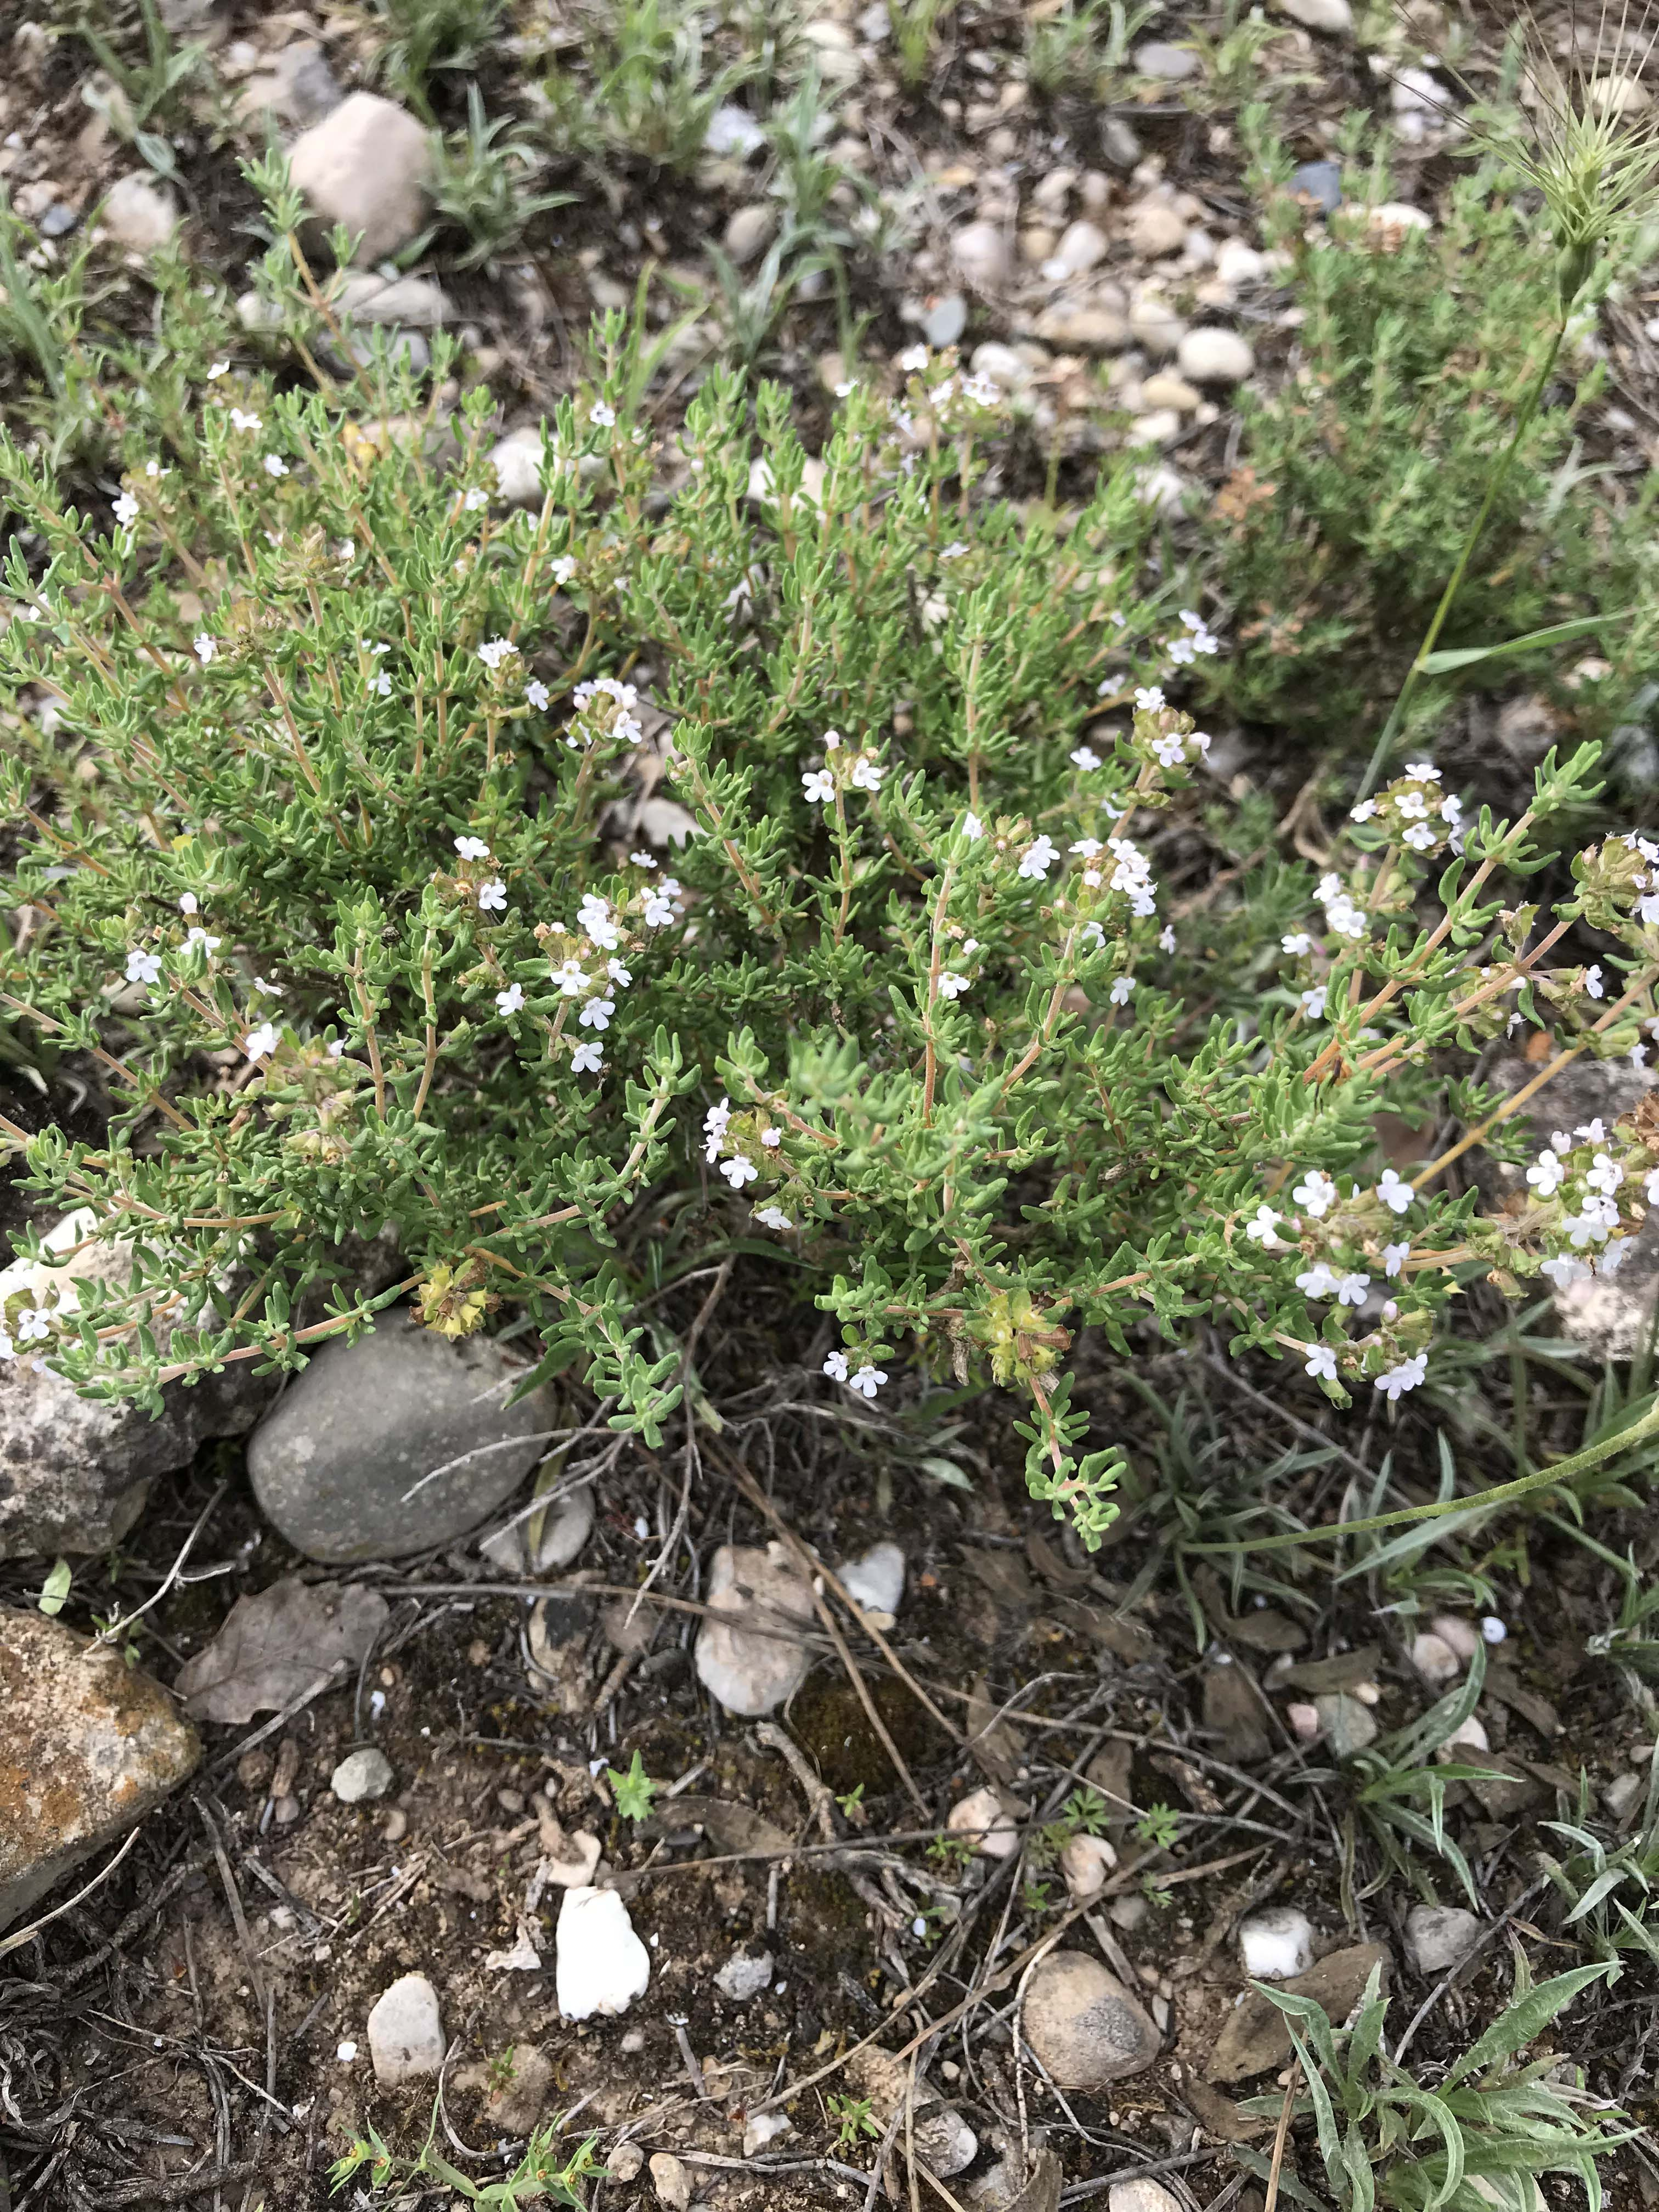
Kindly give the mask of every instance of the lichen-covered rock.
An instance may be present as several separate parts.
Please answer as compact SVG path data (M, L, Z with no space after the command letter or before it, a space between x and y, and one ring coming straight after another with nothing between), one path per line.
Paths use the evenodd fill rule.
M0 1558L103 1551L119 1542L141 1512L153 1478L189 1464L203 1441L246 1431L276 1389L276 1377L254 1376L252 1362L238 1363L187 1388L182 1382L167 1385L159 1417L131 1402L88 1400L48 1366L37 1367L21 1344L16 1357L0 1363ZM75 1253L94 1224L91 1213L78 1210L60 1220L42 1241L52 1253L74 1255L60 1266L18 1259L0 1273L0 1310L24 1293L29 1304L75 1311L79 1281L125 1281L131 1261L126 1245L106 1243ZM171 1334L164 1319L151 1325L163 1357Z
M162 1688L148 1674L128 1667L117 1650L95 1644L40 1613L0 1607L0 1929L5 1928L89 1855L132 1828L196 1767L200 1757L199 1739Z

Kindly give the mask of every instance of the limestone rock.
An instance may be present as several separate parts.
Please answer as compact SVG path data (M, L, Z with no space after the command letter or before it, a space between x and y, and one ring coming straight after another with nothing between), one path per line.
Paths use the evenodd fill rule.
M1352 32L1353 23L1351 0L1276 0L1280 11L1304 27L1333 35L1344 35Z
M1073 1903L1084 1902L1100 1894L1109 1874L1117 1867L1117 1855L1112 1844L1101 1837L1081 1833L1069 1839L1060 1854L1060 1867Z
M1197 53L1191 49L1155 40L1145 42L1133 52L1133 64L1138 73L1160 82L1171 82L1186 81L1197 74L1200 65Z
M754 1957L740 1952L735 1953L714 1977L715 1985L721 1994L734 2002L745 2002L763 1993L771 1984L775 1962L772 1952L766 1951Z
M519 507L540 507L544 495L540 473L543 443L542 425L534 423L513 431L494 447L488 458L495 472L501 498L509 505Z
M1241 1956L1245 1973L1253 1979L1290 1980L1309 1970L1314 1963L1314 1930L1305 1914L1292 1907L1272 1907L1253 1914L1241 1923L1238 1931Z
M126 250L147 255L158 252L169 243L179 222L178 206L172 194L139 173L132 173L118 180L104 202L101 216L104 227Z
M339 1802L349 1804L377 1799L385 1796L392 1785L393 1771L385 1754L374 1747L364 1747L348 1753L334 1768L331 1779L331 1792Z
M666 2212L687 2212L690 2199L691 2180L690 2172L679 2159L667 2151L653 2154L649 2162L650 2175L658 2200Z
M1149 2178L1140 2178L1112 2184L1108 2193L1109 2212L1183 2212L1179 2200L1163 2185Z
M1206 2075L1212 2082L1233 2084L1285 2063L1293 2051L1284 2014L1263 1994L1249 1990L1227 2016L1209 2060ZM1385 1990L1389 1956L1381 1946L1364 1944L1332 1953L1305 1972L1280 1985L1288 1993L1309 1996L1321 2004L1334 2024L1340 2027L1358 2002L1373 1968L1382 1967Z
M420 329L437 328L453 318L453 307L441 283L413 276L388 279L371 271L351 270L344 273L332 291L330 302L339 319Z
M569 2021L620 2014L648 1988L650 1956L633 1929L626 1905L617 1891L578 1886L566 1890L556 1925L556 1990L560 2013Z
M127 1667L117 1649L99 1646L37 1612L0 1607L0 1929L19 1917L63 1876L104 1844L123 1836L195 1769L201 1755L198 1735L150 1675Z
M726 226L723 240L725 250L733 263L741 267L758 256L769 244L777 227L776 208L767 203L756 203L735 210Z
M1188 331L1185 321L1160 294L1150 291L1142 293L1133 303L1128 318L1131 335L1151 353L1161 356L1176 352ZM1182 373L1189 375L1183 364Z
M325 225L343 224L354 237L353 259L370 264L392 254L415 237L424 222L431 158L426 132L416 118L397 104L373 93L356 92L302 134L289 150L290 179Z
M1148 258L1160 258L1180 252L1186 241L1188 226L1184 219L1174 209L1158 199L1143 200L1127 211L1127 234L1134 252Z
M709 1614L702 1622L695 1651L698 1678L727 1711L757 1718L786 1702L805 1680L812 1659L799 1632L815 1615L811 1592L782 1546L775 1540L764 1548L720 1547L712 1562L708 1595Z
M84 1399L61 1376L21 1357L0 1364L0 1559L22 1555L104 1551L118 1542L141 1512L152 1478L188 1464L204 1440L246 1431L276 1390L276 1378L254 1376L252 1362L239 1363L186 1389L181 1382L166 1386L162 1413L155 1418L131 1403ZM17 1260L0 1273L0 1307L24 1291L33 1304L76 1311L77 1281L125 1282L131 1265L130 1246L102 1243L57 1266ZM42 1240L52 1254L68 1254L91 1232L94 1217L84 1209L64 1217ZM151 1325L164 1357L171 1328L160 1318Z
M482 1335L452 1341L416 1325L407 1308L390 1311L355 1344L329 1343L287 1389L254 1432L248 1449L248 1473L261 1508L289 1542L311 1559L330 1564L401 1557L454 1540L495 1510L541 1456L556 1415L542 1391L507 1406L526 1370L508 1349Z
M906 1568L905 1554L896 1544L886 1541L872 1547L861 1557L839 1568L839 1577L847 1592L863 1610L890 1617L896 1613L904 1588Z
M994 289L1005 281L1008 273L1006 248L1001 226L988 221L975 221L955 234L950 246L956 270L966 282L982 289Z
M340 105L344 96L330 68L324 48L314 40L295 40L270 58L266 67L247 79L237 100L238 115L245 123L269 114L283 122L303 127L319 122Z
M367 2035L376 2078L382 2086L391 2087L440 2074L446 2050L437 1992L427 1976L411 1972L393 1983L382 1995L368 2016Z
M1062 2090L1097 2090L1152 2065L1158 2056L1160 2039L1157 2027L1131 1992L1100 1963L1082 1953L1059 1951L1048 1955L1033 1972L1026 1989L1021 2024L1026 2041Z
M1236 332L1212 325L1190 330L1179 343L1176 354L1181 374L1194 384L1236 384L1250 376L1255 366L1255 356L1248 342Z

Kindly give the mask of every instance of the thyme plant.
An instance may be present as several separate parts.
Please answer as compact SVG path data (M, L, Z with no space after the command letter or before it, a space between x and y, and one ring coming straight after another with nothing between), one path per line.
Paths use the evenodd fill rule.
M0 479L29 532L5 564L3 805L11 823L0 987L6 1012L87 1073L109 1115L101 1142L3 1126L31 1191L80 1212L81 1242L129 1244L131 1275L0 1315L5 1355L49 1360L88 1392L141 1399L241 1358L289 1366L399 1296L450 1335L521 1312L541 1334L540 1375L576 1368L617 1425L654 1439L683 1389L684 1362L635 1313L672 1221L835 1319L829 1382L872 1398L903 1363L1020 1393L1031 1488L1094 1542L1111 1518L1115 1450L1090 1441L1067 1355L1084 1328L1116 1347L1203 1319L1304 1367L1333 1401L1399 1399L1425 1380L1437 1316L1465 1280L1611 1273L1659 1186L1659 1116L1557 1132L1504 1211L1445 1190L1443 1170L1478 1140L1503 1152L1517 1108L1470 1079L1486 1042L1528 1024L1553 1032L1554 1059L1644 1052L1659 966L1659 847L1616 835L1580 855L1547 914L1521 892L1553 859L1552 818L1594 794L1594 749L1547 762L1517 821L1468 817L1431 762L1414 762L1334 834L1318 869L1285 852L1265 803L1212 777L1182 690L1221 641L1158 575L1133 470L1112 471L1068 522L989 495L1006 414L995 387L918 350L897 393L849 387L817 471L789 427L785 394L713 376L672 441L635 418L622 326L611 325L603 384L562 404L544 440L541 505L504 514L488 461L488 396L471 397L441 436L429 411L374 415L210 365L161 449L131 452L118 495L95 513L67 504L42 454L0 445ZM1385 1106L1415 1127L1461 1119L1464 1137L1415 1164L1381 1159L1374 1124ZM392 1224L404 1259L399 1282L370 1297L351 1273L347 1240ZM651 846L638 827L648 793L683 809L684 848Z

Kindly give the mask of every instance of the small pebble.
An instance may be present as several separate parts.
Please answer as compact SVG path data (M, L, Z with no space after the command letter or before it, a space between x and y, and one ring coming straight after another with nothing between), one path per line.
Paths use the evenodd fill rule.
M1255 1979L1287 1980L1308 1971L1314 1963L1314 1930L1306 1916L1295 1907L1273 1907L1248 1917L1238 1929L1241 1956L1246 1974Z
M368 1747L350 1752L334 1769L330 1781L333 1795L342 1802L349 1804L380 1798L392 1786L393 1771L383 1753Z

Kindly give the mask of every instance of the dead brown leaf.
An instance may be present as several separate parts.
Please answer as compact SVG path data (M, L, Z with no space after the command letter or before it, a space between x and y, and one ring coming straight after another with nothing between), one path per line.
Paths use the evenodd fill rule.
M380 1595L356 1584L309 1586L295 1575L238 1600L213 1641L181 1668L174 1686L192 1718L242 1723L261 1711L282 1710L301 1698L341 1661L356 1669L367 1657L389 1616L389 1607Z

